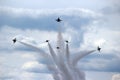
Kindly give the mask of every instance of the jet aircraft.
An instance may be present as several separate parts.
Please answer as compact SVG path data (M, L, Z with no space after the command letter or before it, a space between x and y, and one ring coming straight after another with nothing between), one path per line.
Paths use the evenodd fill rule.
M14 42L12 43L17 43L15 42L17 41L15 37L12 41Z
M62 20L58 17L56 20L57 22L61 22Z
M64 42L68 43L70 41L67 40Z
M100 52L101 48L98 46L97 50Z
M49 42L49 40L44 41L47 42Z
M59 49L59 47L55 47L58 49Z

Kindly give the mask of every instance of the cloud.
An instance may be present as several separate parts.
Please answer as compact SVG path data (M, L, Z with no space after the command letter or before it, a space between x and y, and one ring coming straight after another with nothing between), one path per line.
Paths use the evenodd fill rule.
M85 69L83 70L94 71L99 71L114 72L119 72L120 70L119 65L118 61L119 63L119 58L115 55L111 56L110 54L105 55L103 52L102 55L98 54L94 55L90 55L82 60L79 64L80 68Z
M57 32L55 31L49 31L43 30L33 29L35 30L27 29L23 30L18 28L14 28L10 26L3 26L0 31L0 37L1 41L0 44L1 42L0 48L1 46L1 50L7 49L10 50L18 49L19 50L31 50L25 46L21 45L18 43L17 43L14 45L12 41L12 39L16 37L18 40L22 40L23 38L24 42L31 43L32 43L32 44L44 49L45 48L46 50L47 46L45 42L46 40L50 40L50 41L54 47L55 45L57 36ZM76 41L75 43L76 43L80 40L79 37L77 37L79 33L80 32L76 32L78 31L72 28L68 28L64 31L66 32L63 32L64 38L65 40L69 40L74 46L76 44L74 44L74 40L76 40ZM40 35L35 35L38 34Z
M22 69L29 72L40 73L48 73L50 71L47 70L47 66L43 65L45 64L40 64L40 63L36 61L32 61L30 62L24 63L24 66L23 64Z
M120 1L119 0L113 1L115 0L108 0L110 1L105 0L108 2L106 7L105 7L102 9L105 14L109 15L114 14L119 15L120 11L120 4L119 6Z
M117 73L111 72L104 72L92 71L86 71L86 80L111 80L112 76L113 75ZM97 77L94 77L95 76Z
M0 64L0 80L40 80L38 79L46 80L50 79L53 80L51 75L49 74L47 74L47 68L46 68L43 66L42 70L41 67L42 63L40 66L39 64L36 60L36 59L38 55L40 59L40 55L35 53L36 52L26 51L19 51L13 50L15 51L10 53L12 54L8 54L8 52L4 53L6 52L3 53L3 51L0 55L0 56L3 55L2 58L6 59L4 60L2 60ZM25 66L28 64L32 64L30 63L34 64L30 66Z
M115 0L108 0L110 1L106 0L107 4L108 5L101 10L101 11L104 15L104 21L107 23L104 23L104 26L110 28L114 30L120 30L120 26L119 28L120 22L119 24L120 16L120 4L119 6L120 1L118 0L113 1Z
M107 28L107 29L100 27L102 28L100 28L96 26L97 27L93 26L95 27L89 27L85 34L84 33L83 42L80 47L82 50L82 48L85 49L94 49L96 48L97 50L97 46L99 46L101 47L101 51L100 54L96 54L90 55L84 59L83 58L83 63L84 64L80 63L80 66L85 66L81 68L84 68L82 69L93 70L104 71L108 71L119 72L120 70L120 68L117 66L120 66L118 63L120 59L119 60L120 53L119 55L120 51L120 49L119 51L120 46L116 44L120 44L119 39L120 32L117 30L112 30ZM101 42L104 43L99 45L98 43L101 43ZM97 42L97 45L96 44Z
M22 37L24 38L24 36L28 37L32 37L29 39L31 39L37 42L38 43L40 43L38 44L36 45L41 46L39 45L41 43L42 44L45 40L49 39L50 40L55 40L56 32L52 31L54 32L50 31L52 32L47 31L33 30L28 29L24 30L10 27L8 26L4 26L2 29L1 27L0 34L1 32L0 36L1 42L1 46L0 44L1 49L6 49L4 48L8 49L13 48L11 49L15 48L12 43L12 39L15 37L23 38ZM17 46L19 46L20 47L18 43ZM52 37L49 36L52 35ZM38 34L40 35L35 35ZM37 40L34 40L35 39Z
M13 68L3 67L2 70L3 71L5 72L1 72L0 75L0 80L50 80L48 79L53 80L52 76L49 74L40 73L36 73L20 70L22 69L19 69L15 68L17 69ZM0 71L1 71L1 70L0 69Z
M95 47L100 46L102 47L102 51L106 52L107 50L107 53L114 52L115 51L120 52L119 48L120 46L116 44L119 44L120 43L119 38L120 33L119 30L113 30L106 28L108 29L96 27L89 27L88 33L87 31L84 35L84 40L83 45L80 46L83 47L93 47L97 46ZM117 47L114 47L115 46Z
M13 80L14 80L17 74L16 69L15 68L11 68L6 66L0 65L0 80L10 80L8 79ZM12 73L11 71L12 69Z
M17 80L22 80L23 77L26 80L39 80L42 76L41 72L47 73L47 70L44 64L47 61L43 59L40 54L36 53L32 50L31 49L17 43L14 46L12 43L12 39L15 37L27 37L27 41L41 47L41 44L45 45L44 44L45 40L50 40L50 42L55 49L56 45L56 40L57 30L56 26L63 26L63 33L65 40L69 40L70 42L70 49L72 49L73 53L76 51L86 49L96 49L96 48L98 44L102 48L101 53L102 54L96 54L90 55L81 61L81 64L79 64L79 67L85 70L104 71L115 71L119 72L120 71L119 64L120 56L119 52L120 52L119 48L120 46L117 44L120 44L119 40L119 36L120 34L119 29L115 29L112 27L115 26L118 28L118 21L116 25L113 25L111 21L108 21L104 20L104 17L108 19L104 14L97 13L90 10L80 9L66 9L46 10L38 10L26 9L18 8L20 9L13 8L9 8L9 7L5 8L1 7L0 10L0 15L1 19L0 28L0 55L3 55L2 59L3 57L2 63L6 63L10 68L10 65L14 63L14 67L15 66L19 69L22 67L22 72L21 70L17 70L13 72L11 70L10 73L19 72L17 73L22 73L22 77L18 76L21 74L16 74L16 75L11 77L15 77L17 76ZM55 19L59 16L62 18L64 23L60 24L61 25L56 24ZM12 59L12 62L6 62L5 60L11 61ZM110 27L106 27L106 25L108 26L109 24L110 22ZM45 77L48 78L45 80L48 80L50 76L49 74L49 77ZM19 54L20 55L15 55L15 54ZM44 80L45 76L44 76L43 80ZM47 47L44 48L47 49ZM39 63L41 62L42 64ZM9 79L9 74L8 77Z
M50 80L48 79L53 80L54 80L50 74L37 73L34 73L26 72L25 71L20 74L22 76L18 76L17 80Z
M5 13L5 14L13 17L17 17L28 16L34 18L38 18L44 16L56 15L54 14L58 15L62 15L71 16L76 16L74 15L79 16L89 17L87 16L91 17L95 17L99 15L100 15L102 14L97 14L93 11L87 9L81 8L72 8L58 9L45 9L47 10L41 9L29 9L19 8L5 7L0 7L0 11L2 15L3 14ZM13 13L14 15L15 16L12 15Z
M101 18L101 14L99 13L96 14L96 13L90 10L85 9L75 8L59 9L44 10L42 9L36 10L30 9L16 8L4 7L0 7L0 15L1 19L0 22L1 20L0 26L4 26L6 25L18 28L25 29L29 28L30 29L34 29L47 30L51 31L52 30L56 30L59 28L55 27L59 25L55 22L55 19L58 17L62 17L60 18L64 19L64 22L68 22L73 28L75 27L79 28L81 27L89 24L93 21L99 18L100 16ZM76 24L80 23L79 24L79 25ZM46 24L47 23L49 24Z
M104 53L107 53L111 55L112 52L112 54L116 51L118 54L119 50L119 45L116 44L119 44L119 41L117 41L119 38L119 31L115 30L113 30L106 28L103 27L99 28L99 24L101 23L101 18L99 21L99 19L97 20L93 20L93 22L89 24L88 22L87 25L89 26L81 27L80 29L78 28L73 28L71 24L68 23L70 22L64 22L66 23L61 25L65 26L62 28L65 29L63 33L64 34L64 38L68 40L69 39L72 45L72 50L75 51L75 48L78 47L80 47L77 49L87 49L85 48L92 49L96 49L97 45L95 44L101 44L103 54ZM0 34L1 32L0 36L2 40L1 41L1 50L10 49L10 48L18 50L27 51L31 51L31 49L21 45L17 43L14 47L10 47L12 46L12 41L13 37L16 37L16 35L31 37L26 41L28 42L29 40L33 42L37 42L39 44L33 43L36 44L38 46L40 46L42 42L44 42L46 40L50 40L54 47L56 46L55 44L57 32L55 31L51 31L35 29L28 29L30 28L23 29L11 26L2 26L1 29ZM89 15L89 11L82 11L88 13L88 16L84 16L86 17L89 17L90 13ZM93 61L89 61L90 64L92 64L95 62ZM99 69L101 67L97 66L96 66L97 68L95 69ZM106 59L104 63L103 65L107 64L106 63ZM79 26L79 23L75 23L73 24L78 24ZM98 59L97 61L95 57L96 63L97 63ZM90 67L94 68L96 67L92 66ZM20 14L19 17L21 17ZM102 59L105 57L101 58ZM85 18L87 19L89 18ZM104 43L102 44L100 43ZM117 55L116 53L115 55ZM114 47L115 46L117 47Z
M120 80L120 74L115 74L112 76L112 80Z

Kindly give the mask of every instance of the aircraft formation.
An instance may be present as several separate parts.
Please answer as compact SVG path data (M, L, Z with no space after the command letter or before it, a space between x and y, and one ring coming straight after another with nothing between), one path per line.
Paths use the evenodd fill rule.
M30 44L21 40L20 41L16 38L15 38L12 40L14 44L15 43L18 42L31 48L40 53L41 56L43 56L47 63L43 63L45 64L52 75L54 79L55 80L86 80L85 77L85 73L83 71L79 69L77 63L78 65L78 61L82 60L81 59L89 54L95 52L93 51L97 51L100 52L101 50L100 46L98 46L96 50L88 50L88 51L86 50L82 52L78 51L78 53L76 50L74 54L72 54L70 53L69 44L70 42L68 40L64 40L62 34L61 30L60 32L59 30L57 37L57 44L56 49L58 50L54 51L54 50L51 44L50 45L50 40L46 40L43 42L47 43L49 51L49 53L45 51L39 47L33 44ZM59 17L54 21L57 21L59 24L62 20Z
M57 22L61 22L62 20L58 17L56 20ZM14 44L15 42L16 44L17 39L15 38L12 40ZM98 45L97 50L98 51L99 51L100 53L101 49ZM69 43L69 41L67 40L64 42ZM56 49L57 49L61 48L57 46ZM44 41L47 42L49 42L49 40Z

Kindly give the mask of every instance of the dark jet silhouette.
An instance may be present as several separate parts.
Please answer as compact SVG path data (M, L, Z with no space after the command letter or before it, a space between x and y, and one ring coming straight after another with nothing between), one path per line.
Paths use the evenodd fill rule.
M15 42L17 41L15 37L12 41L14 42L12 43L17 43Z
M49 40L44 41L47 42L49 42Z
M57 22L61 22L62 20L58 17L56 20Z
M55 47L58 49L59 49L59 47Z
M70 41L67 40L64 42L68 43Z
M101 48L98 46L97 50L100 52Z

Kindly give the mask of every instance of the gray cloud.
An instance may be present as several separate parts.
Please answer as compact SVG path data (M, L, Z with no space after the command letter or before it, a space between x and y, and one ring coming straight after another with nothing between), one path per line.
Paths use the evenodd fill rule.
M57 28L56 26L58 26L55 21L56 17L60 16L65 22L63 27L64 31L63 33L66 39L70 38L70 42L71 46L73 52L74 51L81 49L85 49L96 48L95 42L105 39L107 43L106 43L100 47L102 47L102 51L101 54L94 54L90 56L85 58L80 65L81 66L82 64L83 69L87 70L102 71L120 71L118 61L119 63L119 57L116 56L120 56L119 53L119 34L120 34L118 30L115 30L107 27L101 24L107 23L108 26L109 22L105 21L106 22L102 21L104 16L101 16L101 14L96 13L92 11L83 9L68 9L50 10L46 11L42 10L36 10L8 8L0 8L0 15L1 19L0 26L0 44L1 53L5 52L5 50L7 54L9 53L13 53L12 51L14 50L14 53L18 53L18 50L20 50L20 53L33 53L33 49L32 52L29 50L32 50L25 47L17 43L14 47L14 45L12 45L12 38L16 36L16 35L20 35L24 36L31 37L40 43L45 41L45 40L49 38L54 47L55 46L54 43L55 43ZM29 72L25 73L24 73L27 77L23 76L26 79L24 80L29 80L28 78L29 77L36 76L32 74L31 76L31 72L36 72L37 76L41 71L41 69L35 66L34 67L27 69L29 68L24 69L26 68L22 69ZM44 63L46 61L36 59L36 61L40 61ZM33 79L37 79L36 80L39 78L32 78L31 80ZM6 60L8 57L7 57L4 56ZM13 58L10 55L9 58ZM24 57L25 61L27 60ZM39 55L37 55L37 59ZM39 57L39 59L43 59L41 58ZM17 57L17 55L14 56ZM6 25L8 26L3 26ZM77 46L77 50L76 48Z
M115 74L112 76L112 80L120 80L120 74Z
M102 53L102 55L98 54L96 54L90 55L83 59L79 64L79 67L80 65L82 69L90 71L102 71L105 72L103 71L108 72L120 72L120 70L119 65L120 67L119 63L120 59L116 56L118 55L110 54L106 54Z
M96 20L100 15L101 14L96 14L95 12L88 10L76 8L71 9L67 8L69 9L60 9L48 10L50 9L46 10L41 10L40 8L40 10L24 9L18 8L20 9L5 7L0 7L0 13L1 11L0 15L1 19L0 22L1 20L0 26L8 25L11 26L23 29L30 28L30 29L34 29L51 30L55 30L57 29L57 25L55 21L55 20L57 17L61 17L64 21L65 22L69 22L69 23L73 28L75 27L79 28L81 27L89 24L93 22L92 21ZM80 23L79 24L79 25L76 24ZM49 24L46 24L47 23Z
M106 3L109 5L107 6L102 9L105 14L118 14L119 16L120 12L120 1L118 0L108 0L110 1L105 0L109 3Z
M40 62L35 61L31 61L31 62L24 63L24 66L23 64L22 69L29 72L40 73L50 73L50 71L48 70L46 65L42 64L38 63Z

